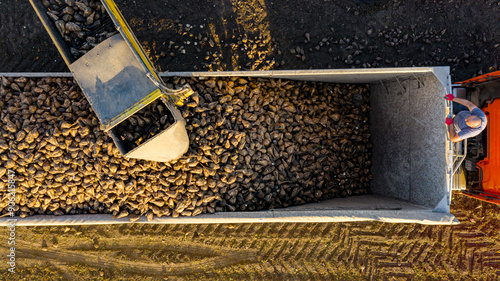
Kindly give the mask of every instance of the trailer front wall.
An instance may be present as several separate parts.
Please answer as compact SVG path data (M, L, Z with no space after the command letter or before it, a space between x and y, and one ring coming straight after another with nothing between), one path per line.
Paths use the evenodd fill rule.
M373 147L372 172L374 176L372 187L375 194L399 199L426 207L433 208L449 193L446 187L446 127L444 123L446 107L443 97L446 93L445 89L438 79L432 75L427 75L418 79L394 79L371 84L371 104L370 125Z

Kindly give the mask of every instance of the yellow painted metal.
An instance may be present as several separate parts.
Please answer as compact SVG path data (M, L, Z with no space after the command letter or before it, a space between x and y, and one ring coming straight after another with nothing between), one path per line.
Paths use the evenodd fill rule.
M109 124L101 124L101 129L107 132L108 131L137 112L163 95L159 88L157 89L128 109L110 120Z
M159 87L163 94L165 99L179 106L183 106L183 101L193 93L191 88L185 86L179 90L170 89L166 87L153 66L152 62L149 59L121 13L113 0L101 0L118 30L120 32L138 60L138 61L142 63L145 69L152 77L153 82Z
M466 190L466 181L464 169L460 168L459 169L453 176L453 181L456 185L457 186L453 189L460 190Z
M463 169L462 169L459 176L460 176L460 186L461 190L465 190L466 188L466 182L465 173Z
M149 59L135 37L120 11L119 10L113 0L101 0L111 17L120 33L124 36L125 40L129 45L137 56L138 56L138 60L142 62L146 66L149 71L156 79L161 80Z

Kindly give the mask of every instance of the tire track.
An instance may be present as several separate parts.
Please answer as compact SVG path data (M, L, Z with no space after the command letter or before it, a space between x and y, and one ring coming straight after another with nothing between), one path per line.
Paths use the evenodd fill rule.
M254 280L305 280L360 279L375 280L387 278L404 279L417 275L424 279L447 278L451 280L463 276L474 279L488 280L489 276L497 276L500 269L500 245L496 229L486 222L474 223L470 220L480 221L479 214L471 213L469 221L457 226L427 226L407 224L401 225L378 223L345 223L331 224L321 223L307 224L303 223L277 224L262 223L234 225L159 225L133 224L91 227L84 226L70 227L37 227L23 228L24 234L19 239L30 241L22 245L27 258L44 257L54 261L53 271L58 273L66 267L62 261L46 257L61 252L61 257L69 261L90 261L100 256L105 257L117 268L134 266L137 260L148 261L139 264L129 273L134 276L152 266L154 274L193 280L199 278L217 280L223 279ZM496 226L499 215L491 211L492 226ZM40 241L45 241L45 250L40 248ZM83 260L78 260L77 253ZM168 272L163 267L170 268Z

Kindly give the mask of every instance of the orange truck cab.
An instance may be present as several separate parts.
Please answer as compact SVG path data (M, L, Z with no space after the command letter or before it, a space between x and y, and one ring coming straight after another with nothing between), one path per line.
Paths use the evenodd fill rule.
M456 185L461 194L484 201L500 205L500 71L496 71L473 78L453 85L453 92L455 96L468 99L480 107L486 115L488 122L486 129L476 137L467 139L465 158L457 172L456 180L461 183Z

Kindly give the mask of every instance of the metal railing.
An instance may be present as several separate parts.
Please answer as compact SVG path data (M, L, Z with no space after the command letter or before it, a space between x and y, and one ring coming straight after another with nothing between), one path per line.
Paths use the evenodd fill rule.
M454 190L463 190L460 176L455 176L457 172L458 172L461 165L465 159L467 155L467 139L464 140L460 142L456 142L451 144L455 147L452 151L453 163L453 167L451 176L452 178L451 189Z
M448 153L448 162L448 166L447 170L450 192L454 190L462 190L460 180L460 176L455 176L467 155L467 138L459 142L452 142L449 136L448 131L446 134ZM453 105L451 101L447 101L447 115L453 112ZM450 195L450 203L451 201L451 193Z

